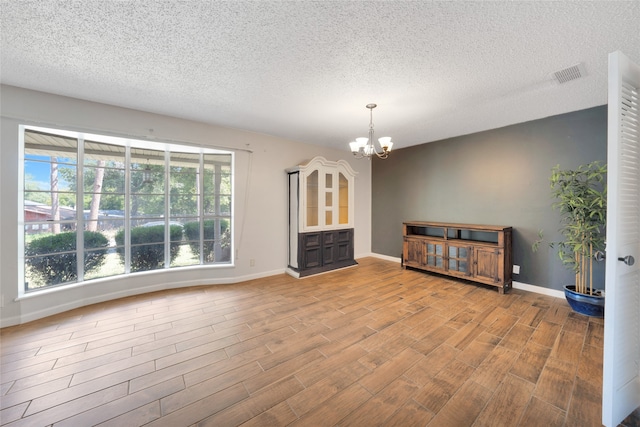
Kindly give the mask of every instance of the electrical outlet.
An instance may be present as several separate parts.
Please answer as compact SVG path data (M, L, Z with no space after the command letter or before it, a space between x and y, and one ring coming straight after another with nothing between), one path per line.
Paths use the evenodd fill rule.
M254 259L250 259L250 267L254 267L255 265L255 261Z
M518 265L513 265L513 273L515 274L519 274L520 272L520 266Z

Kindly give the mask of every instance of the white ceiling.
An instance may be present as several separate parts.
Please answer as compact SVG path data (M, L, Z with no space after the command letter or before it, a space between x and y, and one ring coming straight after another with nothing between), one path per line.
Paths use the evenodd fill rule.
M0 81L5 84L283 137L348 150L347 142L367 133L369 117L365 104L378 103L373 115L377 137L389 135L400 148L605 104L607 100L607 54L618 49L640 63L640 1L531 1L527 2L395 1L19 1L1 0ZM583 62L587 76L561 85L554 80L552 73Z

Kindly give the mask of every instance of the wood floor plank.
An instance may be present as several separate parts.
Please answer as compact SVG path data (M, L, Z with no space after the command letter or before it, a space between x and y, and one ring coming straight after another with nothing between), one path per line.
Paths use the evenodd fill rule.
M263 389L240 402L216 414L201 421L198 425L202 427L228 425L239 425L283 402L288 398L304 389L301 383L295 377L289 377L269 387Z
M255 364L262 373L262 369L257 362L258 359L272 353L265 346L250 349L246 352L237 354L227 359L222 359L218 361L213 361L199 368L183 374L186 386L189 387L240 367L250 364Z
M240 385L243 380L250 378L262 372L262 370L257 363L253 362L248 364L226 371L217 376L201 382L165 397L160 400L162 414L164 415L179 411L201 400L206 399L228 388L232 390L235 385ZM242 385L242 389L246 392L246 388Z
M519 424L520 427L538 426L553 427L562 427L565 421L566 413L560 409L533 396Z
M153 372L136 378L131 379L129 386L131 393L166 381L192 371L207 365L226 358L226 353L222 349L201 356L190 359L184 361L161 369L157 369Z
M495 392L474 423L474 427L481 427L516 426L524 413L528 405L535 386L529 382L512 375L508 375Z
M129 357L117 359L112 362L108 362L101 365L93 366L88 369L84 369L74 374L70 386L74 386L100 377L119 373L121 371L147 362L154 361L159 358L175 353L175 347L170 345L152 351Z
M348 347L339 353L302 369L296 373L296 376L306 388L333 372L354 361L357 361L368 353L357 344Z
M421 340L437 329L443 326L447 323L448 319L446 317L436 314L431 316L426 320L413 327L409 330L403 333L417 340ZM452 331L456 329L451 328ZM449 326L446 327L450 328Z
M550 356L573 364L578 364L582 351L582 347L584 340L584 335L566 331L565 330L561 330L552 349Z
M535 330L535 329L529 326L525 325L521 323L516 323L512 328L503 338L500 342L499 345L503 346L509 349L517 352L521 352L524 347Z
M531 341L537 344L547 347L553 347L556 341L557 337L560 332L562 327L561 325L544 320L539 323L534 333L532 334Z
M413 367L406 371L404 375L415 383L423 386L427 384L453 360L462 352L446 344L442 344L416 363Z
M111 344L106 344L97 348L89 348L88 345L84 345L87 350L80 352L75 352L71 354L57 358L56 364L56 368L59 368L68 365L81 362L96 357L98 357L107 353L112 353L123 350L130 352L131 347L153 342L155 338L154 334L145 334L127 339L119 340Z
M414 344L412 348L426 355L445 342L457 332L456 330L446 325L442 325L433 331L429 333L423 338Z
M428 383L420 390L416 394L413 399L433 413L437 414L448 401L469 378L474 371L474 368L462 362L454 360L435 376L433 380Z
M256 416L241 424L242 427L253 427L276 426L286 426L297 419L296 415L291 408L286 402L281 402L281 403Z
M314 427L318 427L339 425L340 420L345 417L360 406L373 395L358 383L355 383L346 389L338 393L331 398L324 402L312 411L307 413L290 425L292 427L300 427L305 426Z
M128 412L122 414L107 421L96 424L96 427L136 427L144 425L161 417L159 401L154 401Z
M585 337L588 328L589 322L589 318L583 315L579 314L575 312L570 312L563 326L563 330L569 332L581 334Z
M571 309L565 304L558 304L554 303L547 311L544 317L544 320L554 323L562 325L565 323L568 316L571 312Z
M32 387L64 377L71 375L75 376L87 370L98 367L98 368L115 361L122 361L130 356L131 349L124 349L119 351L107 354L55 369L48 370L43 372L17 379L11 389L13 392Z
M597 347L603 348L604 342L604 329L602 323L598 323L594 320L590 318L585 340L585 344Z
M463 350L455 357L465 363L474 367L478 367L495 348L502 339L498 336L493 335L488 332L483 332L479 335Z
M386 419L390 417L396 410L398 406L402 406L409 401L419 388L418 385L404 378L400 377L395 380L366 402L340 421L341 425L383 425Z
M0 400L0 409L5 409L18 404L31 401L45 395L48 395L57 391L66 389L69 385L72 377L72 375L67 376L45 383L39 384L33 387L25 389L12 393L4 394Z
M496 346L477 368L470 378L490 390L495 390L503 380L517 359L519 354L503 347Z
M377 393L383 388L393 381L397 377L402 375L423 357L422 354L410 348L407 348L395 356L366 376L359 380L360 384L372 393Z
M602 425L600 419L602 412L601 388L578 377L575 383L569 408L567 412L565 427L599 427Z
M433 418L434 414L413 400L410 400L399 408L390 418L385 421L384 425L387 427L411 427L426 426L431 419Z
M76 346L70 347L53 352L37 355L36 352L31 352L16 359L12 360L3 360L3 362L0 366L0 375L5 375L10 372L19 369L24 369L42 363L46 363L53 360L56 366L61 366L61 360L66 356L72 355L84 352L86 348L86 343L83 343Z
M427 425L520 426L599 426L602 374L603 320L573 314L565 300L515 289L501 296L492 288L403 268L396 263L373 258L361 258L354 267L300 279L281 274L229 285L199 286L148 293L78 308L27 324L0 329L0 423L10 426L93 425L111 426L282 425L423 426Z
M511 329L515 325L519 319L517 316L512 315L505 313L503 313L488 327L487 332L493 335L500 337L504 337Z
M112 419L114 415L128 412L139 408L185 388L182 378L175 378L170 380L137 392L131 393L119 398L108 402L102 405L68 418L56 423L56 426L63 427L73 427L91 425Z
M150 361L143 364L129 367L112 375L101 377L72 386L63 389L59 389L37 397L32 400L26 415L28 415L46 410L55 406L63 404L82 397L119 384L125 383L130 379L153 372L154 368L153 362Z
M156 359L156 369L160 370L164 368L184 362L186 360L192 359L209 354L218 352L218 351L223 349L230 345L237 343L238 339L234 336L227 337L215 340L206 344L173 353Z
M551 349L547 347L541 346L530 341L519 354L518 358L509 372L535 384L537 382L551 352Z
M518 322L536 329L544 317L546 313L547 309L542 308L531 305L526 310L522 316Z
M250 394L252 394L261 389L271 384L275 383L282 378L289 375L293 375L300 370L309 365L316 363L325 359L323 354L315 348L288 358L284 361L273 366L266 370L263 361L271 357L269 356L257 361L264 371L244 381L244 384Z
M0 422L4 425L8 424L21 418L22 418L30 402L26 401L21 403L17 405L10 405L5 409L0 410Z
M232 386L209 395L202 399L197 400L191 404L183 407L181 409L171 412L165 414L160 418L149 423L144 427L190 426L211 416L249 397L249 396L242 384L236 384Z
M445 405L435 416L429 423L429 427L449 427L453 426L462 427L473 425L478 415L494 392L471 380L467 380L460 389Z
M309 386L304 390L288 399L287 403L297 416L300 417L309 412L338 393L351 385L370 372L370 371L357 361L353 361Z
M98 408L112 401L127 395L127 383L123 383L89 394L77 399L72 400L64 404L55 406L43 411L25 417L18 420L13 423L12 427L33 426L44 426L53 424L61 421L94 408Z
M596 387L601 389L602 385L603 375L602 376L603 368L603 349L595 346L585 345L580 356L576 375L581 379L590 383Z
M538 381L534 395L539 398L563 410L567 409L573 388L576 370L576 366L568 362L549 357Z

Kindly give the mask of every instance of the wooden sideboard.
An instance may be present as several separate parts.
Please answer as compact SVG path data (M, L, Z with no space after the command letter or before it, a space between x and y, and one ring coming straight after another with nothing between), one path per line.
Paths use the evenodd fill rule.
M403 223L403 268L409 267L456 277L497 287L500 294L511 288L513 263L512 254L512 227L486 225L415 221Z

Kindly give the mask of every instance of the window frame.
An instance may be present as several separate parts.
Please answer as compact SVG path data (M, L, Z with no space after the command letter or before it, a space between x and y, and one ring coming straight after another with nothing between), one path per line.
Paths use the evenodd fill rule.
M18 204L18 268L19 280L18 297L39 293L56 288L81 286L85 284L125 278L132 274L149 274L182 268L224 268L235 267L234 231L235 225L234 198L235 152L230 149L222 149L181 142L167 142L155 139L151 141L140 139L22 124L19 127ZM30 131L77 140L75 155L76 166L75 185L75 217L72 221L64 220L77 230L86 231L86 223L91 220L85 217L85 192L84 171L97 166L85 163L85 143L108 144L124 147L124 187L121 193L112 193L124 198L123 214L124 245L124 272L100 277L86 279L83 260L85 252L94 248L84 248L84 233L76 232L76 252L77 280L58 284L47 284L29 290L27 280L27 245L26 238L28 226L40 228L54 224L63 224L62 220L27 220L25 200L27 193L35 190L26 190L26 163L30 160L25 135ZM129 206L133 192L131 188L132 159L131 154L133 150L149 150L161 153L164 159L163 212L156 218L164 222L164 267L131 273L131 233L133 216ZM176 216L199 222L199 259L197 263L182 265L172 265L170 258L171 232L170 227L175 217L171 209L172 187L169 174L180 160L172 161L172 157L181 154L187 155L193 161L196 155L198 159L195 171L196 187L197 213L193 215L183 213ZM228 232L228 256L218 261L205 262L204 247L205 243L204 222L213 218L219 232L221 222L225 221ZM228 168L225 181L230 193L215 193L205 186L206 168L216 164ZM205 211L205 199L212 196L219 201L223 198L228 201L228 212L219 211L212 214ZM228 162L208 164L204 159L208 156L228 157ZM217 248L224 236L218 233L211 243ZM189 245L190 240L182 238L179 245ZM53 193L50 189L40 191ZM138 154L135 163L140 163ZM82 208L83 214L77 213Z

